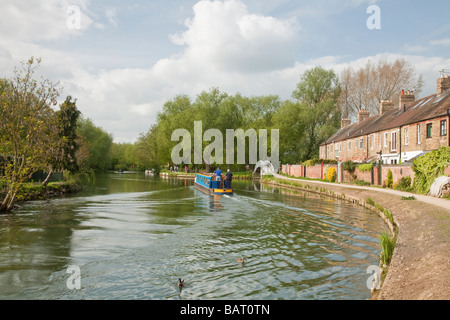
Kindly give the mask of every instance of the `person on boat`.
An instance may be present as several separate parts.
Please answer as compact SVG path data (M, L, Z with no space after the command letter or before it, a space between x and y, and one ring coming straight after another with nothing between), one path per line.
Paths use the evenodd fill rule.
M231 184L233 175L231 171L229 170L231 169L227 169L225 184L225 188L230 189L232 188L232 185Z
M221 181L222 174L222 170L221 172L220 167L218 167L216 171L214 173L216 176L216 181Z

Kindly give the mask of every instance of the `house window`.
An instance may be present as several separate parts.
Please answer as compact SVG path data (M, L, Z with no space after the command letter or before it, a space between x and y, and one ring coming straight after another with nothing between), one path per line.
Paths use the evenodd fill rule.
M371 135L370 138L370 147L372 151L374 148L374 135Z
M447 120L442 120L440 123L440 135L442 136L446 136L447 134Z
M363 144L364 146L363 139L363 138L360 138L360 149L363 149Z
M417 144L421 144L421 126L419 123L417 126Z
M396 150L396 142L397 132L391 132L391 150L394 151Z
M358 139L355 139L355 149L359 148L358 147Z
M348 151L352 150L351 149L351 141L348 141Z
M388 140L388 133L385 133L384 136L384 147L387 148L388 146L389 141Z
M406 146L409 145L409 128L405 128L404 131L404 139L405 139L404 143Z
M432 138L432 123L428 123L426 129L427 129L426 133L426 137L428 138Z
M382 146L381 135L381 133L378 134L379 148L383 147Z

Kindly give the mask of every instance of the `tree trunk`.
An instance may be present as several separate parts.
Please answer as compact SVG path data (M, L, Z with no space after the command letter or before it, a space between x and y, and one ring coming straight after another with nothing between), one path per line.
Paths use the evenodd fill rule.
M50 168L49 172L46 178L42 183L42 185L46 188L52 176L53 172L53 168Z

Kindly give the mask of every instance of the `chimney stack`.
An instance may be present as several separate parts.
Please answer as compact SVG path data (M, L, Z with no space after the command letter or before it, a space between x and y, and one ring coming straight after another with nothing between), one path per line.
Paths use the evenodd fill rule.
M447 75L442 75L437 81L437 94L439 95L445 91L450 88L450 77Z
M399 104L399 109L400 109L404 110L404 106L408 107L415 103L415 98L414 91L408 91L402 90L400 95Z
M393 104L392 100L382 100L380 104L380 115L381 115L390 110L393 110L394 108L394 102Z
M345 119L347 118L341 120L341 129L346 127L350 125L351 124L351 120L349 119Z
M364 109L360 109L358 115L358 122L361 122L370 117L370 113L369 110Z

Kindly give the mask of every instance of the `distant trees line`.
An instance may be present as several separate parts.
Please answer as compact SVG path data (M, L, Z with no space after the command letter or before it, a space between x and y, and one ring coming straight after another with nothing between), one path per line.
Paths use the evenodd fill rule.
M401 89L413 85L417 94L422 88L422 77L416 77L413 68L403 60L374 64L369 61L366 66L358 70L346 68L339 77L334 71L318 67L307 70L301 77L290 99L284 100L276 95L246 97L238 93L231 95L214 88L202 92L193 100L186 95L180 94L165 103L154 124L133 143L114 143L112 135L97 126L89 119L84 118L76 106L76 101L70 96L59 106L59 110L53 110L61 93L60 86L45 79L37 81L34 77L41 60L32 58L17 69L10 79L0 79L0 211L10 210L21 185L27 181L34 172L41 170L48 174L43 184L47 183L53 171L65 171L73 174L87 172L107 170L139 170L152 169L159 171L165 166L171 164L171 152L180 141L171 141L173 130L184 128L194 136L194 121L202 121L204 131L211 128L218 129L225 134L227 129L268 129L279 129L279 150L281 163L296 163L318 157L319 144L339 129L341 117L355 117L359 109L367 109L377 113L377 100L395 99ZM234 165L232 169L236 171L245 170L244 165ZM203 149L212 142L203 141ZM267 147L270 155L270 133ZM196 166L209 169L208 164Z

